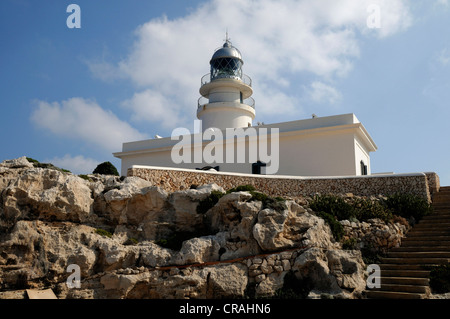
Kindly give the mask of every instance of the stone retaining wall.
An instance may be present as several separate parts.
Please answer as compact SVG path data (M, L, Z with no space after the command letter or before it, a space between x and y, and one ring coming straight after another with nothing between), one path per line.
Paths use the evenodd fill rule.
M310 196L316 193L326 194L330 193L337 194L352 193L357 196L386 195L398 193L408 193L420 196L431 202L430 193L439 189L439 177L434 173L395 174L348 177L308 177L310 178L292 176L260 175L243 174L219 172L144 166L134 166L128 169L127 175L140 177L170 192L187 189L194 185L201 185L214 183L226 189L249 184L254 186L258 190L270 196L284 196L289 197Z

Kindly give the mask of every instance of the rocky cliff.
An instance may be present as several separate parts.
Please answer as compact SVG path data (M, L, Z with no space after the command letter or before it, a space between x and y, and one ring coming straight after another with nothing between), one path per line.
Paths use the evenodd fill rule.
M25 157L14 160L0 163L0 297L13 296L8 292L29 288L51 288L59 298L232 298L280 296L293 283L297 284L291 291L306 298L326 294L344 298L360 298L365 287L366 269L359 250L345 250L335 241L328 225L308 208L307 201L300 199L265 201L263 197L244 191L227 193L215 184L203 185L192 189L169 193L137 177L120 178L112 176L90 175L83 178L51 168L36 168ZM71 289L65 280L73 273L67 270L70 264L80 268L81 287ZM348 231L358 232L348 223Z

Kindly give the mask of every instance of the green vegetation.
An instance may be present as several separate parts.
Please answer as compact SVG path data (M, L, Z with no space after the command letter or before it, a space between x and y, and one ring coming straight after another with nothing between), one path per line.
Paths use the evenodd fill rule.
M231 189L227 191L227 194L234 192L245 191L249 192L252 196L249 201L261 201L263 205L262 204L262 209L269 208L273 209L277 211L281 211L287 209L285 203L285 199L281 197L277 197L273 198L261 192L257 191L255 187L251 185L242 185Z
M87 181L91 181L91 179L88 175L84 174L80 174L77 176Z
M448 265L442 265L436 266L431 268L430 274L429 276L430 280L429 284L431 288L434 293L446 293L450 292L450 265L446 264Z
M385 202L387 206L394 214L402 217L407 218L413 217L416 222L432 212L432 208L430 204L424 199L418 196L413 195L409 194L394 194L396 195L389 196Z
M352 237L345 240L343 240L342 244L342 248L345 250L353 250L357 249L357 239Z
M40 162L35 159L28 157L25 158L29 161L27 162L29 162L33 164L34 166L35 162L37 164L40 164L38 163Z
M343 229L338 221L343 220L352 220L366 221L377 217L385 222L396 221L406 223L405 218L413 217L417 221L431 212L431 205L424 199L418 196L407 194L397 194L386 197L386 199L375 200L368 198L356 198L347 200L340 196L334 195L319 195L314 197L309 207L320 217L324 219L329 224L334 236L336 240L341 240L343 233ZM349 241L346 245L351 246Z
M130 237L125 241L124 245L136 245L138 244L138 240L136 238Z
M212 191L210 195L204 199L200 201L197 207L197 213L202 214L204 214L216 204L222 196L226 195L225 194L219 191Z
M338 220L346 220L356 216L355 211L353 206L348 203L341 197L333 195L325 195L321 196L315 196L312 203L310 205L311 209L316 212L322 212L332 216Z
M344 234L344 230L343 227L333 215L322 211L318 211L320 212L316 212L317 216L325 220L328 224L334 237L339 242Z
M332 195L315 196L309 208L317 212L324 212L333 216L338 220L349 220L356 219L360 221L366 221L373 218L378 218L386 222L391 221L394 219L399 220L395 215L405 218L414 217L416 221L420 219L431 212L431 205L424 199L418 196L407 194L397 194L386 197L386 199L374 200L367 198L358 198L346 201L343 197Z
M38 160L28 157L25 158L29 161L28 162L32 163L34 167L38 168L42 168L58 170L58 171L66 173L72 173L69 170L57 167L54 165L50 163L40 163Z
M251 192L256 190L254 186L250 185L243 185L230 189L226 192L228 194L234 192L246 191Z
M112 237L112 233L109 232L109 231L102 229L99 228L95 230L96 233L102 236L110 238Z
M93 174L111 175L118 176L119 176L119 174L116 168L113 164L108 161L100 164L94 169Z

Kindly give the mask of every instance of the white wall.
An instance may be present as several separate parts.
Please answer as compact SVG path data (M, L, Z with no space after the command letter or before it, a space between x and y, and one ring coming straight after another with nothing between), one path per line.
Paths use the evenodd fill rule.
M370 152L376 151L376 146L362 125L352 113L325 118L320 118L288 122L262 126L251 128L260 132L266 129L268 133L272 133L271 129L277 128L280 132L279 139L279 150L278 155L279 165L277 175L318 176L352 176L361 174L360 163L362 159L368 167L368 174L370 174ZM193 169L208 166L219 166L221 171L225 171L241 173L252 173L252 164L258 159L265 162L264 158L255 157L251 161L247 152L244 163L238 163L237 158L238 151L236 148L233 160L229 163L224 163L227 149L222 149L223 155L220 160L221 163L193 163L195 157L191 156L191 163L174 164L171 158L171 151L173 146L179 143L177 139L173 141L169 138L124 143L122 153L115 153L115 156L122 158L122 175L126 175L127 169L133 165L145 165L166 167L189 168ZM277 160L276 155L271 155L269 146L268 159ZM211 148L211 142L205 141L202 146ZM245 149L248 149L248 137L245 143ZM210 121L217 120L218 116L216 114ZM225 138L226 133L222 131Z

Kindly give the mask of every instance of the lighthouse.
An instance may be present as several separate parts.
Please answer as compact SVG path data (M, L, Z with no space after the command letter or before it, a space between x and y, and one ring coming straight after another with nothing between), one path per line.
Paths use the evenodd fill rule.
M201 78L200 93L196 114L199 121L194 121L194 132L186 128L175 128L170 137L166 137L123 143L122 151L113 154L122 160L121 174L126 177L129 168L140 166L150 166L154 169L187 169L194 170L212 167L217 171L237 174L260 174L292 176L354 176L371 174L370 153L377 150L377 146L363 125L353 113L328 116L315 116L311 118L251 126L255 116L255 103L252 97L253 91L251 78L243 73L244 62L241 53L231 42L227 35L223 46L215 50L209 62L210 72Z
M227 36L226 40L222 47L215 51L210 61L210 73L202 77L200 91L201 96L198 101L197 118L202 121L202 129L215 128L223 130L227 128L239 128L250 127L255 117L255 103L252 97L253 92L252 87L251 78L243 73L242 69L244 62L240 52L231 42Z

